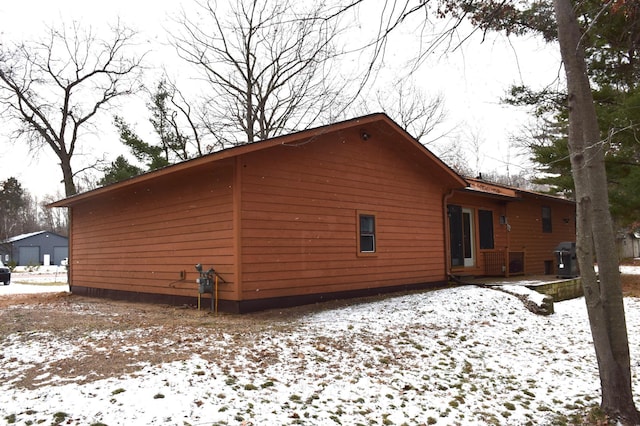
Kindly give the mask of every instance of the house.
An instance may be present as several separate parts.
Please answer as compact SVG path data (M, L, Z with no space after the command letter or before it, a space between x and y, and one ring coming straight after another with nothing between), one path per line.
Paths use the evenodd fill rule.
M486 182L479 179L467 179L468 187L455 190L445 201L449 220L447 253L452 275L496 276L501 275L532 275L555 274L557 261L555 251L561 242L575 242L576 225L575 218L575 203L565 199L516 188Z
M19 235L8 239L0 245L0 252L3 257L3 262L7 264L15 262L16 266L60 265L63 259L68 258L68 249L69 245L67 237L54 233L46 231L37 232Z
M219 301L221 310L239 312L306 303L325 299L444 284L459 267L458 253L448 240L459 235L448 225L460 205L463 220L487 222L487 215L479 211L490 210L495 237L494 250L526 247L523 260L525 270L538 271L538 261L561 240L575 240L575 235L556 232L542 243L529 244L543 233L542 224L535 229L528 224L538 219L545 202L551 207L552 220L561 220L560 206L570 214L573 203L522 192L504 197L490 191L468 190L470 184L383 114L376 114L224 150L55 202L50 206L70 208L70 286L73 293L95 296L193 304L198 292L196 264L214 268L221 279L210 297ZM509 214L515 228L512 235L501 230L500 221ZM473 273L481 273L487 260L475 254ZM475 241L478 255L489 249ZM479 227L472 225L473 237L477 239ZM529 214L527 221L516 216ZM574 214L568 218L575 225ZM520 231L519 223L528 227Z

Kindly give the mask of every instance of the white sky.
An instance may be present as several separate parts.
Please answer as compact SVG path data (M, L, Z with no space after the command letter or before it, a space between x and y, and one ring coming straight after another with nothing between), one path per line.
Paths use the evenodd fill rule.
M469 152L470 167L486 171L498 170L506 174L506 162L510 163L509 172L516 175L522 167L527 167L523 158L517 158L514 151L509 149L509 137L531 120L525 112L500 104L499 100L511 84L522 83L538 88L553 84L560 72L559 55L555 49L532 40L514 39L511 47L501 36L481 43L479 35L473 37L464 48L445 56L432 56L413 77L429 95L443 94L448 117L444 127L457 129L448 137L466 143L474 134L481 142L482 153L479 158ZM138 30L153 50L166 40L162 30L171 22L167 15L177 13L182 5L190 5L190 1L139 1L113 0L109 2L95 2L72 0L34 0L19 2L0 2L0 40L19 40L41 36L45 26L56 22L76 20L99 28L120 18L124 23ZM54 155L46 150L33 159L24 147L12 144L7 135L0 131L0 150L4 159L11 152L11 161L0 169L0 182L15 176L31 194L39 196L63 192L61 172ZM394 64L401 64L418 49L408 26L402 29L405 34L394 35L386 59L389 76L402 71L393 69ZM88 150L87 156L103 154L109 162L124 151L111 124L107 119L108 128L101 135L100 144ZM141 117L137 120L128 117L133 124L148 125L147 117ZM359 32L365 31L369 21L361 16ZM385 85L383 74L376 89L383 89ZM381 5L379 1L371 0L370 5ZM162 55L155 55L156 61ZM83 160L80 154L76 160Z

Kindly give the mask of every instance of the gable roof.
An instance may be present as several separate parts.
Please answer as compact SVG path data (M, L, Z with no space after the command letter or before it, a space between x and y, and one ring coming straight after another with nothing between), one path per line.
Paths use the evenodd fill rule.
M44 233L46 231L38 231L36 232L28 233L17 235L13 237L8 238L8 239L4 241L8 243L13 243L13 242L22 240L28 238Z
M39 231L35 232L22 234L9 238L3 242L8 243L12 243L36 236L42 234L47 234L56 235L63 238L68 238L66 237L52 232L46 231Z
M466 187L468 183L459 175L423 145L410 135L384 113L377 113L332 124L234 147L219 151L159 169L116 183L79 194L51 203L46 207L69 207L94 197L103 195L126 187L140 184L153 179L208 164L281 145L295 145L309 142L321 136L346 130L359 128L362 140L374 139L379 134L393 134L399 137L397 142L401 144L405 150L413 151L417 155L430 162L442 172L443 178L453 186Z

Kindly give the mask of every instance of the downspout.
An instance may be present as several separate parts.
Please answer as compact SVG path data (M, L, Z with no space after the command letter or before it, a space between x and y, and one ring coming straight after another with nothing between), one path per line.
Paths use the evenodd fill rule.
M69 292L73 294L73 269L72 265L74 240L73 233L73 207L67 207L67 218L68 240L67 264L65 267L66 269L67 281L69 288Z
M445 275L447 279L451 279L451 270L450 247L450 234L449 230L448 209L448 200L455 194L455 189L451 189L448 193L443 196L443 221L444 225L443 229L444 233L445 249Z

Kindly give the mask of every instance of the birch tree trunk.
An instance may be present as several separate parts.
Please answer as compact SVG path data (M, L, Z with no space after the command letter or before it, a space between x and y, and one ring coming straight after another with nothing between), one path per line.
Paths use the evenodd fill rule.
M591 89L586 69L583 47L580 43L582 35L570 0L554 0L560 48L567 79L569 106L569 147L577 204L577 253L600 377L602 394L601 407L606 414L627 424L640 425L640 414L635 406L632 393L629 348L615 239L613 225L610 215L604 157L605 146L601 139ZM594 253L598 263L598 278L593 267Z

